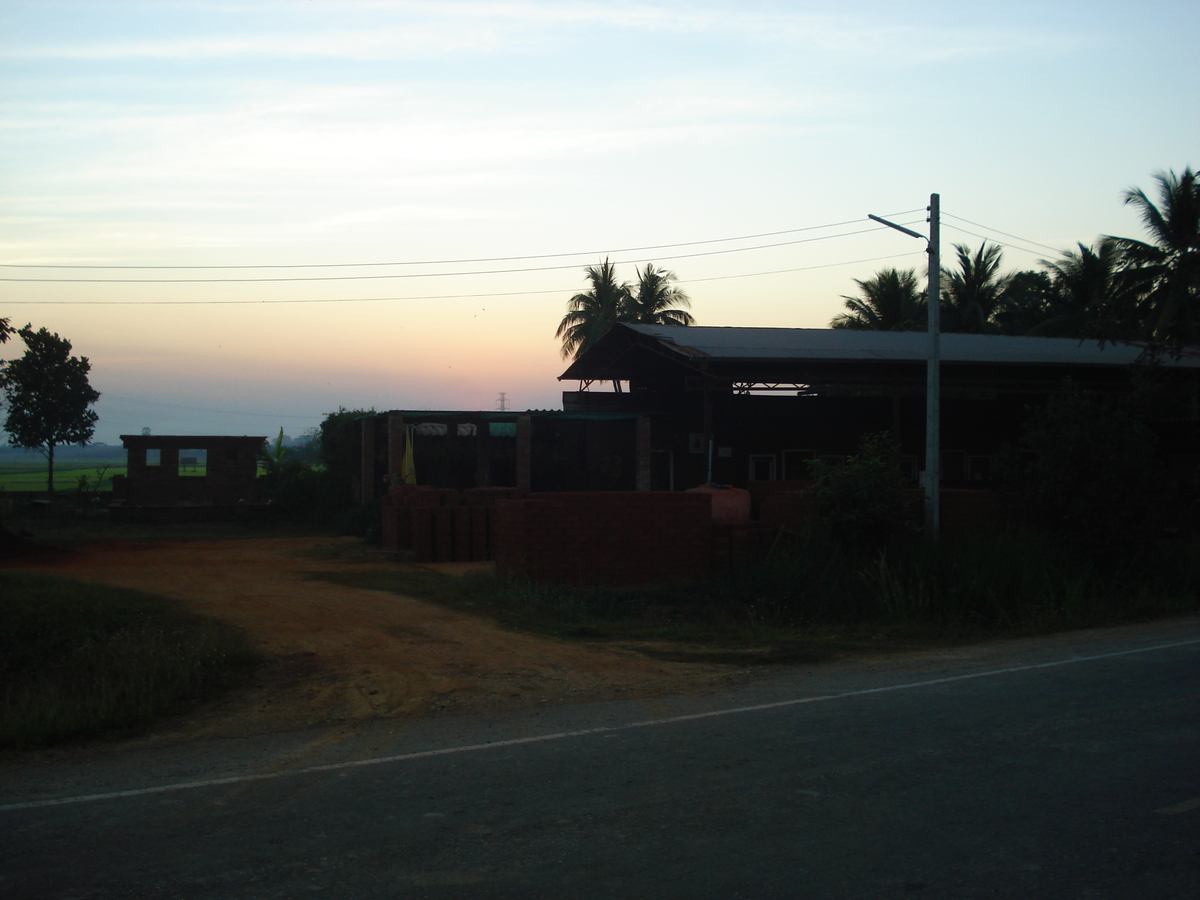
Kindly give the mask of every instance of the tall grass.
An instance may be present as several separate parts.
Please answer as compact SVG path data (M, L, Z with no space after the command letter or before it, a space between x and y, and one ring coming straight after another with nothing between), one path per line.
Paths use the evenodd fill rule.
M245 637L229 625L190 613L170 601L134 591L35 575L0 572L0 747L32 747L117 729L136 729L165 714L180 711L239 680L258 659Z
M780 624L848 623L965 628L995 632L1043 631L1193 611L1200 607L1200 540L1171 540L1129 559L1094 560L1052 535L1032 530L968 534L931 545L914 536L872 549L844 545L818 532L809 531L775 557L728 583L730 598L756 604Z
M429 599L490 616L509 626L562 636L722 642L785 642L817 636L858 641L867 635L913 639L1048 632L1200 610L1200 538L1172 540L1130 559L1095 562L1055 537L1033 530L965 535L933 546L914 535L875 547L856 545L814 528L779 548L771 557L728 578L687 583L624 585L554 585L488 576L450 577L427 572L328 573L321 578Z

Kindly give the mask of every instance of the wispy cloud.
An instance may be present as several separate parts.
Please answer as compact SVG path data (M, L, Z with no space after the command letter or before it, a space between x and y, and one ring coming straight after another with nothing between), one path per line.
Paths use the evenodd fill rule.
M945 25L930 16L901 25L853 5L844 11L829 13L825 5L699 3L523 2L362 2L300 8L273 3L269 13L259 6L195 4L175 7L178 15L153 17L139 37L109 32L101 24L87 37L61 37L16 44L5 51L11 60L142 61L188 62L234 59L311 59L381 61L449 59L549 51L567 41L595 41L602 59L621 50L612 42L640 35L673 43L695 40L725 42L752 41L765 47L791 47L812 54L855 57L875 61L922 63L1029 52L1065 52L1090 42L1083 29L1067 34L985 19L970 25Z

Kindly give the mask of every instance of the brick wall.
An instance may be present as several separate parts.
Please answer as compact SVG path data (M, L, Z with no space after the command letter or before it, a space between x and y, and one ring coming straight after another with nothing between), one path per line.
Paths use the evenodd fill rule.
M492 511L497 501L524 496L524 492L514 488L476 488L463 491L411 485L392 486L383 499L381 514L382 545L384 549L410 553L415 562L488 560L492 557Z
M497 502L493 516L493 552L498 572L544 581L568 582L672 580L704 578L709 574L712 542L711 501L707 493L635 492L554 493L536 494L523 499Z

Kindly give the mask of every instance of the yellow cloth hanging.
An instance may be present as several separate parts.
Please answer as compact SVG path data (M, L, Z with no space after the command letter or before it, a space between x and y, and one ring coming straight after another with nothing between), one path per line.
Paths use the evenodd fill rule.
M413 454L413 442L415 434L415 426L406 426L405 431L405 450L403 456L401 467L401 481L405 484L416 484L415 468Z

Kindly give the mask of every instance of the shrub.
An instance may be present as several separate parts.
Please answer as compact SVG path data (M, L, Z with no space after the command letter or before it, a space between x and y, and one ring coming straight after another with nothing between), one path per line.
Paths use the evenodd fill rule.
M1132 398L1103 396L1070 387L1030 414L1023 428L1017 454L1010 454L1004 467L1008 490L1025 516L1065 540L1094 559L1109 562L1128 561L1144 553L1158 535L1165 507L1167 479L1156 454L1157 438L1138 416Z
M834 538L858 545L878 546L903 531L912 519L912 507L907 495L907 485L897 463L897 444L888 433L864 435L855 454L849 457L843 467L838 468L819 462L813 464L814 483L810 490L818 517Z

